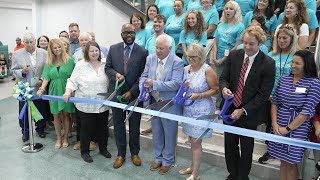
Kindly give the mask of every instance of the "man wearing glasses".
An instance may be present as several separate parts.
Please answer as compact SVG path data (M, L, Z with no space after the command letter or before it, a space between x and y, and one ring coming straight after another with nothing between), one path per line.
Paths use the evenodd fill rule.
M134 43L135 37L134 26L128 23L122 26L121 34L123 42L111 46L108 55L106 62L105 71L110 81L109 92L113 91L115 88L115 82L125 80L125 84L116 94L122 96L122 100L130 102L137 98L139 94L139 89L138 85L139 79L144 69L148 53L145 49ZM116 169L122 166L126 157L126 129L124 121L126 118L126 113L122 109L112 108L114 128L114 134L118 150L118 154L113 166ZM140 150L140 129L141 113L133 113L129 120L129 144L132 163L137 166L141 166L141 160L138 155ZM137 106L142 107L142 102Z

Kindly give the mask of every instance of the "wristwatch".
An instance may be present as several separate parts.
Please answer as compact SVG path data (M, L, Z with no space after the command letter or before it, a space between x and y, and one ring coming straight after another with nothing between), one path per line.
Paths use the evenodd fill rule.
M289 126L286 126L286 130L289 132L293 131L292 130Z

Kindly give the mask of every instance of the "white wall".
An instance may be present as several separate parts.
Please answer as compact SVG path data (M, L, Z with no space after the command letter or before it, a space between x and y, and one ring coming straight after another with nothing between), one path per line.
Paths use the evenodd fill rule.
M16 45L15 41L16 37L22 37L26 31L26 27L27 27L32 30L32 12L31 8L29 9L21 9L8 7L0 6L0 16L2 20L1 22L0 35L0 40L4 45L8 45L9 47L9 52L13 52L13 50Z
M58 37L59 32L63 30L68 31L68 27L69 23L74 22L78 23L80 28L80 32L91 31L96 34L96 39L99 44L109 47L110 45L121 41L120 31L122 24L129 21L129 17L120 11L104 0L75 0L71 1L59 0L51 1L53 0L42 0L36 2L36 15L33 17L37 18L36 23L36 35L39 36L43 34L48 35L49 38L53 38Z

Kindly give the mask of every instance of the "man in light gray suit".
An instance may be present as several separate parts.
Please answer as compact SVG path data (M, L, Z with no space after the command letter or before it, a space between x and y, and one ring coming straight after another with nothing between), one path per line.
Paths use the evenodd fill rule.
M46 51L40 48L36 48L36 40L33 34L29 33L24 35L23 40L25 48L19 50L14 52L12 59L12 65L11 69L14 76L19 80L17 81L28 82L30 86L35 88L34 93L41 87L42 80L39 78L41 77L46 59L47 58ZM29 138L29 126L28 122L23 119L20 119L19 122L23 134L22 138L23 142L27 141ZM47 107L46 103L42 100L34 100L33 102L40 112L44 118L47 116ZM35 123L37 132L40 138L44 138L45 136L44 130L46 122L44 119ZM23 106L24 102L19 101L19 113Z
M144 82L144 86L150 90L152 95L151 102L152 103L163 100L170 100L175 96L182 82L183 74L183 61L179 57L174 54L170 53L172 46L172 38L166 34L162 34L156 38L156 54L152 54L148 56L144 71L140 79L140 85ZM156 117L152 121L153 145L154 162L150 165L150 170L154 171L160 168L159 173L162 174L166 174L170 169L174 162L175 156L176 142L178 123L177 121ZM174 105L165 112L180 115L182 114L182 108L178 105Z

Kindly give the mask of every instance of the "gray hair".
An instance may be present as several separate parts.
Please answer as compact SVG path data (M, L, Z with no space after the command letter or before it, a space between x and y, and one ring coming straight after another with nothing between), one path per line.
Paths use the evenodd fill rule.
M166 34L163 34L159 35L156 39L156 43L161 40L163 39L165 43L164 43L166 47L171 47L172 45L172 37Z
M34 40L35 41L36 40L34 34L30 33L26 33L23 37L23 41L30 40Z
M204 64L206 59L205 51L203 46L199 44L195 43L191 43L187 51L187 53L188 57L191 53L194 56L196 56L200 58L200 64Z
M92 41L92 37L88 32L84 32L80 34L79 39L82 37L86 36L89 37L89 41Z
M123 25L121 29L121 33L122 32L125 30L123 29L129 26L134 30L135 29L134 25L130 24L131 23L127 23Z

